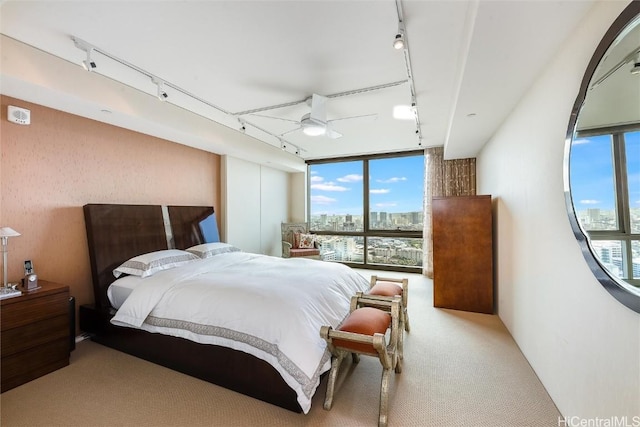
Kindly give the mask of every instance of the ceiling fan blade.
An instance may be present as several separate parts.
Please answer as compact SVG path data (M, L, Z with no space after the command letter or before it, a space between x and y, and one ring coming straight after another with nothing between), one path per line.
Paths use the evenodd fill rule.
M334 119L328 121L327 123L331 123L339 121L350 120L364 120L368 122L371 122L377 120L377 118L378 114L374 113L374 114L363 115L357 116L352 116Z
M326 135L328 137L332 139L337 139L342 137L343 136L341 133L331 130L327 130Z
M250 114L251 116L260 117L285 121L293 123L299 124L299 121L295 120L278 117L265 115L257 114Z
M326 104L327 98L323 96L313 93L311 103L311 108L310 119L315 122L322 123L326 123L327 112L326 111Z
M302 129L302 127L299 127L295 128L291 130L285 132L279 135L280 137L281 135L281 137L290 133L292 133Z
M341 138L343 135L340 133L332 129L330 123L327 123L325 130L325 136L329 137L327 138L336 139Z

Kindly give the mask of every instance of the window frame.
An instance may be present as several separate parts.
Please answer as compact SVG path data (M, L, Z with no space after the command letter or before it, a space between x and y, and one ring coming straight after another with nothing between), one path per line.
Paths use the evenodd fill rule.
M368 239L381 237L385 238L416 238L423 239L423 248L424 244L423 230L416 231L412 230L370 229L370 185L369 160L376 160L418 156L424 157L424 150L413 150L388 154L378 154L331 158L306 160L307 168L307 204L309 208L307 212L307 219L310 231L317 235L360 237L364 240L363 263L339 262L354 268L357 268L418 273L422 273L422 266L410 267L368 263ZM310 169L312 165L356 161L362 161L363 185L363 231L327 231L311 229L311 176ZM424 190L422 197L422 211L424 208ZM424 165L423 167L423 186L424 184Z

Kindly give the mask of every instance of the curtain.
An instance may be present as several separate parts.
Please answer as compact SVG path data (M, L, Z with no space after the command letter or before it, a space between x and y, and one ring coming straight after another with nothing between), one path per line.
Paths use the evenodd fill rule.
M423 275L433 279L433 254L431 197L444 196L463 196L476 194L476 158L449 160L444 160L444 147L433 147L425 149L425 171L424 202L423 257Z

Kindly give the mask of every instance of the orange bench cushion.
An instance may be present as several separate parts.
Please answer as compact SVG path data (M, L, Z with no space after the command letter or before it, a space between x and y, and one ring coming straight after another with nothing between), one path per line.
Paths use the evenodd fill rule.
M357 308L352 312L338 329L339 331L349 332L372 336L376 333L385 334L391 323L391 317L388 313L378 309L370 307ZM334 346L364 353L377 354L375 348L371 344L353 342L341 339L333 339Z
M393 282L378 281L374 286L370 289L369 294L373 295L386 296L402 296L403 292L403 288L395 283Z

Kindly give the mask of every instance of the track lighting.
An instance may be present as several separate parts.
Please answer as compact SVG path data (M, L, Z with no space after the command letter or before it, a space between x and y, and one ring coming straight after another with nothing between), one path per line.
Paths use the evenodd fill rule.
M81 65L86 71L91 72L97 67L96 63L91 57L92 52L94 51L94 47L82 40L77 38L72 37L72 41L73 40L76 47L86 52L86 59L82 61Z
M82 63L83 68L87 71L92 72L97 66L95 62L93 61L91 57L91 53L93 49L89 49L85 52L87 53L87 57Z
M397 50L403 49L405 47L405 43L404 36L402 32L400 32L396 34L393 44L393 47Z
M158 78L152 77L152 82L157 85L157 97L160 101L164 101L168 98L168 94L164 91L164 82Z

